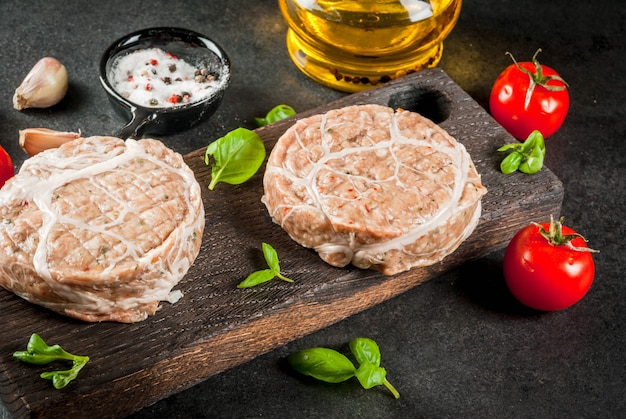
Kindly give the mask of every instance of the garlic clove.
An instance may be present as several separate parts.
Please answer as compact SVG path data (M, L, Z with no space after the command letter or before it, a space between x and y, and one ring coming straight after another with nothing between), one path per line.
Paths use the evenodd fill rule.
M29 128L24 130L19 130L19 145L31 156L37 154L42 151L52 148L55 148L65 143L81 137L81 133L55 131L47 128Z
M69 86L67 71L64 65L54 58L50 57L44 57L36 63L16 90L13 99L13 105L15 109L20 110L28 108L45 108L55 105L63 99L67 92Z

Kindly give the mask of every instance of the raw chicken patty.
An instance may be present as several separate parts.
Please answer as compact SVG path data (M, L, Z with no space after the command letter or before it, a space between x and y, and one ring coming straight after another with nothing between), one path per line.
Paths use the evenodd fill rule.
M350 263L360 268L374 268L389 276L415 267L434 264L453 252L475 229L481 213L481 198L487 192L466 149L438 125L416 113L377 105L355 105L299 120L280 137L270 154L264 176L264 202L272 218L297 242L306 247L315 249L323 260L334 266L343 267Z
M36 155L25 162L17 175L0 190L0 285L29 301L65 315L87 321L137 322L155 313L160 300L172 300L171 290L186 273L198 254L205 220L200 188L193 173L180 156L155 139L123 140L111 137L90 137L78 139Z

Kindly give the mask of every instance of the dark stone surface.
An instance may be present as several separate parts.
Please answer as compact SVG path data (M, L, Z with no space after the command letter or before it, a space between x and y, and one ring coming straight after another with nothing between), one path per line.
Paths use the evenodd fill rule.
M522 308L507 291L501 272L502 251L478 260L389 301L209 379L138 412L134 417L402 417L623 417L626 413L626 356L623 349L626 338L626 295L624 243L626 145L625 76L626 7L621 0L599 0L591 2L524 0L466 0L458 24L446 42L441 67L484 108L495 76L510 62L504 51L511 51L519 60L529 59L537 48L542 47L541 61L558 70L569 83L572 103L565 125L547 141L547 165L563 182L566 194L562 212L568 224L580 232L601 252L595 255L596 279L588 295L577 305L557 313L538 313ZM122 35L145 27L171 25L195 30L213 38L225 48L233 63L233 79L220 108L210 121L189 131L162 139L180 153L189 152L237 127L254 128L254 119L278 103L288 103L301 112L345 95L317 84L298 72L287 56L284 41L286 28L275 1L136 2L112 1L97 3L72 0L25 2L3 0L0 23L0 56L5 66L0 75L0 142L19 166L25 157L17 143L19 129L38 126L60 130L80 130L86 135L112 134L125 123L110 106L98 80L98 60L107 46ZM298 349L317 345L342 349L355 336L368 336L378 341L388 377L403 397L396 401L383 389L363 390L356 381L333 385L302 378L285 366L284 357ZM67 99L53 109L13 111L10 97L28 71L40 57L51 55L66 64L72 81Z

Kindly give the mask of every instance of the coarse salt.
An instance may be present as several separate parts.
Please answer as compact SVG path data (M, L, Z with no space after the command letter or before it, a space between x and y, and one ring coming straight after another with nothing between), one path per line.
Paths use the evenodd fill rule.
M198 68L159 48L152 48L138 50L115 59L111 68L109 79L114 89L122 96L131 102L140 106L156 108L181 106L190 103L199 101L211 96L218 90L222 82L219 77L208 73L206 69Z

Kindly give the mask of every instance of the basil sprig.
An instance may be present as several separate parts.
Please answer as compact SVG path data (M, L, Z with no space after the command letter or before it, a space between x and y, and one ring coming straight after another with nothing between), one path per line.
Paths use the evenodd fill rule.
M214 161L211 167L211 181L208 189L213 190L218 182L222 182L237 185L243 183L252 177L258 170L264 161L266 154L264 143L258 135L253 131L240 127L230 132L208 145L205 154L205 163L209 166L212 155ZM280 104L269 111L265 118L254 118L258 127L263 126L294 115L295 111L289 105Z
M353 377L357 378L363 388L368 389L381 385L385 386L397 400L401 395L389 382L386 377L386 370L380 366L381 356L379 348L376 342L369 338L355 338L349 342L350 349L359 364L358 368L344 355L337 351L327 348L311 348L298 351L289 355L287 359L289 364L298 372L329 383L337 383L345 381Z
M245 280L238 284L237 288L248 288L271 280L276 277L287 282L293 282L293 280L284 276L281 272L278 256L276 250L270 245L264 242L262 244L262 249L265 261L268 265L269 269L264 269L256 271L250 274Z
M86 364L89 360L89 356L79 356L71 354L62 349L59 345L48 346L44 340L37 334L33 332L27 345L26 351L19 351L12 353L15 358L27 363L39 365L44 365L56 361L72 361L72 368L65 370L52 371L41 373L41 378L52 380L53 386L57 389L62 389L71 381L76 378L79 372Z
M332 349L320 347L314 348L304 349L288 355L288 362L294 369L303 374L328 383L339 383L347 380L355 376L356 369L353 363L344 355Z
M214 161L211 168L211 181L208 189L213 190L218 182L223 182L234 185L240 184L248 180L255 174L262 164L266 155L265 145L259 136L253 131L243 128L237 128L224 136L209 144L206 150L205 157L205 163L209 165L211 155Z
M543 166L545 154L545 144L543 136L540 131L534 130L524 142L507 144L497 149L501 152L512 149L514 151L502 160L500 167L502 173L507 174L513 173L517 170L527 174L533 174L539 172Z
M278 121L294 115L296 113L294 109L288 105L284 104L280 104L271 109L264 118L256 117L255 121L258 127L264 126Z

